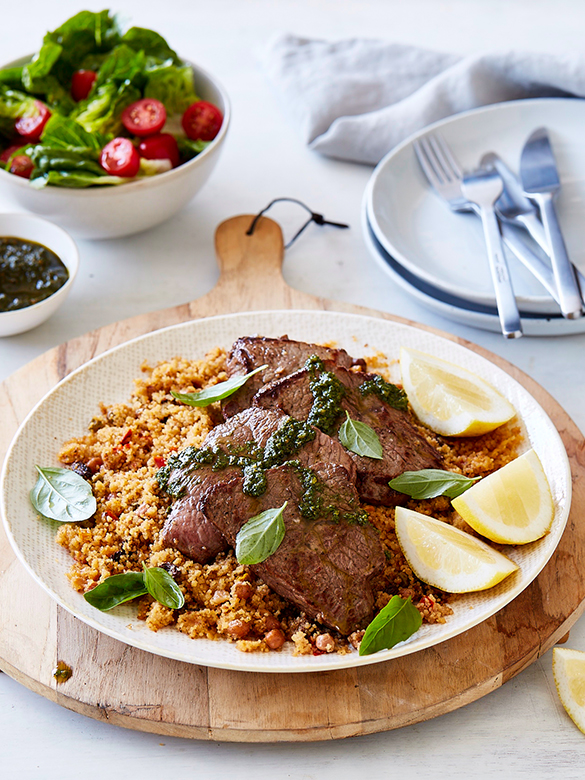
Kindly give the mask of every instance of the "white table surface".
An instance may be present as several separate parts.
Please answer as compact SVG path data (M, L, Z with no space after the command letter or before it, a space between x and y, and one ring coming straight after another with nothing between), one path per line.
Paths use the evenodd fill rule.
M233 121L222 158L208 185L179 216L152 231L131 238L101 242L80 242L81 270L67 304L47 323L32 332L0 340L0 380L52 346L110 322L195 299L211 289L218 276L213 250L214 227L226 217L259 210L277 195L295 196L334 220L349 222L350 232L311 227L285 257L286 281L300 290L391 312L462 336L510 360L546 388L585 431L585 335L560 338L526 338L507 343L501 336L448 322L409 299L369 257L360 232L360 202L371 168L322 158L305 149L258 65L256 52L278 31L334 39L356 36L377 37L461 53L514 47L554 53L583 48L585 5L578 0L384 0L216 0L208 3L174 0L155 4L126 0L116 7L136 24L159 30L180 53L204 66L224 82L233 102ZM129 731L70 712L23 688L5 674L0 674L0 777L62 779L134 776L143 778L212 777L320 779L362 777L439 778L580 778L584 776L585 738L567 717L555 693L550 652L496 692L458 711L401 730L328 743L282 745L248 745L198 742ZM84 6L99 11L101 4L81 4L72 0L26 0L3 4L0 32L0 57L4 62L36 49L43 35ZM572 630L567 646L585 651L585 617ZM271 215L291 230L298 218L292 207L280 207ZM0 192L0 209L14 210Z

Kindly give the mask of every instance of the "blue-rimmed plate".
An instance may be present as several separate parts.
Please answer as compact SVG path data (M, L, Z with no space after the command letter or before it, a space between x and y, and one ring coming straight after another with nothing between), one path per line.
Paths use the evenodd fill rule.
M495 308L495 300L480 221L474 215L452 213L444 200L433 191L421 170L413 149L413 140L434 130L441 133L464 169L477 168L482 154L495 150L516 172L522 146L535 127L544 126L549 130L559 169L562 185L558 200L559 217L571 259L581 270L585 270L585 245L582 239L582 225L585 212L585 101L565 98L543 98L502 103L459 114L440 121L412 136L390 152L376 167L366 190L366 210L372 232L386 252L415 279L447 295L475 304ZM507 253L514 288L519 308L522 312L546 315L559 313L559 308L533 275L518 261Z

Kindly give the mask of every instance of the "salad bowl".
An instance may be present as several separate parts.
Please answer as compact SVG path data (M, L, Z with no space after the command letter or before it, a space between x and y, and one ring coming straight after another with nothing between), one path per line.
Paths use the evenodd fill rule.
M167 220L187 204L202 188L212 172L219 158L230 122L230 104L226 91L214 77L197 65L185 60L192 67L195 87L200 98L216 106L223 115L222 125L217 135L201 153L178 167L160 174L141 178L117 186L98 186L81 189L51 186L36 190L27 179L12 174L0 168L0 188L16 205L51 221L68 231L76 238L89 239L105 239L126 236L146 230ZM30 62L32 54L6 64L4 68L16 67Z

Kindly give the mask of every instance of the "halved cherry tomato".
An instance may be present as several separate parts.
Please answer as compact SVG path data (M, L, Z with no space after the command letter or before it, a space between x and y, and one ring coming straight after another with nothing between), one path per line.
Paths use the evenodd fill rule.
M158 133L164 125L166 120L166 110L163 104L159 101L153 98L144 98L128 106L123 112L121 117L122 123L128 132L141 137Z
M18 144L12 145L5 149L0 156L0 162L6 163L9 159L18 149L22 148L23 144Z
M170 160L173 167L178 167L180 160L180 155L178 145L176 140L171 134L165 133L161 133L144 138L138 146L141 157L152 160L155 159L166 159Z
M138 173L140 162L140 156L130 140L126 138L117 137L108 143L102 150L100 158L100 164L108 174L113 175L132 178Z
M74 100L78 102L85 99L89 94L94 83L97 77L97 73L92 70L84 70L82 69L75 72L72 77L71 88L71 94Z
M34 165L30 157L26 155L16 155L13 159L10 166L9 171L11 173L18 176L29 179L34 168Z
M35 100L36 113L29 116L24 116L18 119L15 124L15 130L21 137L24 142L33 143L39 140L46 124L51 116L51 112L47 106L40 101Z
M222 125L223 117L218 108L212 104L205 101L198 101L189 106L184 113L182 119L182 126L188 138L195 140L211 141L216 137Z

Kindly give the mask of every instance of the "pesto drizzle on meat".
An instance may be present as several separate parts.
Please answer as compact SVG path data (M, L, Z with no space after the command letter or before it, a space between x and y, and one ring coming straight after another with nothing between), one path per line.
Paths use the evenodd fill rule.
M398 410L406 411L408 407L408 401L405 391L401 388L384 380L382 376L376 374L371 378L362 383L359 389L362 395L373 393L390 406Z
M317 355L313 355L305 362L305 368L309 371L310 379L309 385L313 398L313 404L306 422L315 426L328 435L332 435L337 421L342 412L341 402L346 393L345 387L333 372L326 371L323 361Z
M243 492L256 498L267 490L266 470L285 464L293 468L300 481L303 491L299 507L302 516L309 520L314 520L327 515L334 521L343 520L362 523L367 520L367 512L360 510L345 512L330 504L325 505L322 498L323 484L312 469L303 467L300 462L292 457L300 449L316 437L315 429L307 423L289 417L269 438L264 449L252 441L236 451L230 444L226 450L219 447L200 449L192 446L169 458L167 464L157 472L156 478L161 489L176 499L182 496L194 471L203 467L211 467L213 471L234 467L241 469L243 477Z

